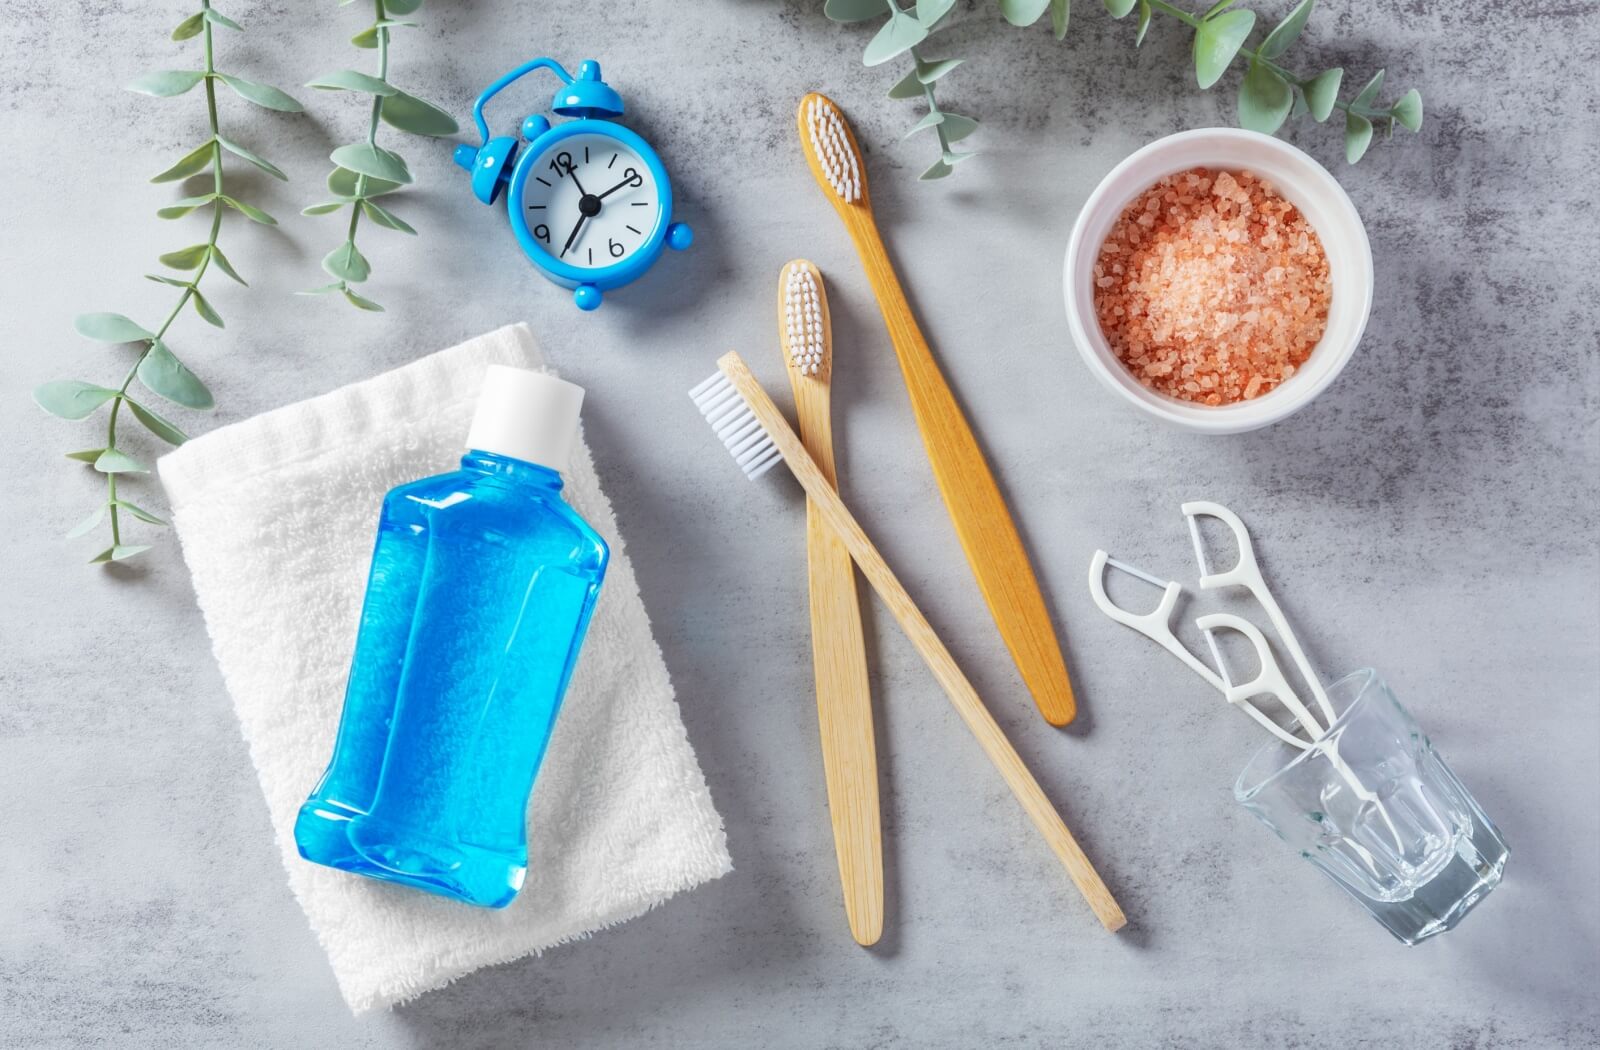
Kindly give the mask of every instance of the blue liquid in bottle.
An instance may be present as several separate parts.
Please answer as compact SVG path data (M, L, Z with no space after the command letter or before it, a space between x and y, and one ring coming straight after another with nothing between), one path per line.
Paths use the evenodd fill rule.
M385 497L341 723L328 770L301 810L294 831L300 854L313 862L491 907L505 907L522 886L527 868L527 807L533 784L590 620L608 560L607 544L562 500L560 473L531 459L480 448L484 444L563 464L576 424L582 389L536 373L493 366L460 470L397 487Z

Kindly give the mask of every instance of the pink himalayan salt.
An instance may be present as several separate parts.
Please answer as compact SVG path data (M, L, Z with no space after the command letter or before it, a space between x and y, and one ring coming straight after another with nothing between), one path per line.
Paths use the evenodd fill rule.
M1096 314L1102 330L1118 360L1145 386L1172 397L1215 406L1259 397L1290 377L1305 362L1325 330L1331 298L1329 267L1316 232L1293 205L1255 175L1196 168L1161 179L1127 206L1104 242L1094 269Z

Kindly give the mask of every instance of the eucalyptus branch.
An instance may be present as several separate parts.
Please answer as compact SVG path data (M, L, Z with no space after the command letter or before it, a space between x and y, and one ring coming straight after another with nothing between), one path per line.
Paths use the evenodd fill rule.
M1256 23L1255 12L1233 6L1237 0L1221 0L1199 15L1165 0L1102 0L1115 19L1138 10L1135 47L1142 43L1156 10L1189 26L1196 33L1193 51L1197 82L1202 89L1212 87L1241 55L1249 64L1238 95L1238 115L1241 126L1271 135L1291 116L1306 112L1321 123L1335 110L1345 113L1346 160L1355 164L1370 146L1375 124L1384 124L1391 135L1396 124L1416 132L1422 124L1422 98L1414 88L1388 107L1376 104L1385 73L1381 70L1349 101L1338 98L1343 71L1335 67L1307 79L1296 75L1277 61L1305 28L1315 0L1303 0L1253 48L1244 45ZM888 91L891 98L923 101L927 111L908 134L935 129L941 156L920 178L943 178L974 151L957 152L951 146L977 129L977 119L943 110L935 98L935 83L962 63L960 59L927 60L920 51L929 37L940 29L955 0L915 0L910 7L901 7L899 0L826 0L825 14L839 23L886 19L864 49L863 62L870 67L909 54L914 68ZM1012 26L1031 26L1049 12L1056 39L1064 38L1069 22L1070 0L994 0L1002 15Z
M907 137L932 128L939 142L940 157L921 176L925 181L949 176L955 165L976 154L976 150L956 151L952 145L972 134L979 127L976 118L944 110L936 102L935 83L963 63L961 59L924 59L919 47L940 28L956 0L917 0L911 9L902 9L897 0L827 0L825 12L829 18L843 22L865 21L888 14L887 20L867 46L863 62L870 67L909 53L914 68L890 89L889 98L922 101L927 111L911 129ZM1067 0L1028 0L1050 6L1058 5L1065 10Z
M1296 41L1310 18L1316 0L1302 0L1254 47L1244 46L1256 22L1255 12L1234 6L1235 0L1221 0L1199 15L1162 0L1105 0L1106 9L1118 19L1138 8L1136 46L1141 43L1155 10L1178 20L1194 30L1193 58L1199 87L1211 88L1241 55L1248 64L1238 92L1238 119L1243 128L1273 135L1291 115L1307 113L1320 124L1336 110L1345 113L1345 143L1347 163L1354 164L1365 154L1372 140L1375 122L1384 123L1390 136L1397 124L1413 132L1420 130L1423 114L1422 95L1413 88L1387 107L1376 104L1386 74L1380 68L1348 102L1338 97L1344 71L1336 66L1311 77L1300 77L1275 61Z
M149 549L150 545L123 542L124 514L151 525L164 526L165 520L118 494L119 476L130 473L148 473L148 467L120 446L119 424L124 406L143 427L163 441L176 446L186 440L185 432L129 392L136 378L147 391L183 407L205 411L214 407L213 397L202 381L175 355L165 338L187 304L208 324L221 328L225 322L199 287L212 265L241 284L245 283L218 246L224 212L229 208L260 224L275 224L273 217L225 192L223 157L225 151L282 180L287 176L270 162L222 134L215 90L220 81L249 102L282 112L300 112L300 103L277 89L217 71L212 33L216 26L242 32L242 27L201 0L201 9L184 19L170 34L174 41L202 38L204 68L197 70L166 70L146 74L129 85L130 90L159 97L179 96L203 83L209 138L149 181L172 183L209 172L209 191L179 200L157 212L162 219L177 219L203 208L211 211L207 241L159 256L163 266L192 275L185 279L162 274L146 274L147 279L179 289L178 298L160 325L153 332L120 313L82 313L74 321L78 333L100 342L137 344L139 351L116 388L75 380L56 380L40 385L33 394L41 409L63 419L82 421L109 403L104 446L68 453L68 458L91 464L105 479L105 499L67 535L71 539L89 533L109 517L110 545L93 557L92 562L123 561Z
M907 137L932 127L939 142L940 158L919 177L924 180L942 178L949 175L958 163L976 154L977 150L955 151L952 144L969 136L978 126L978 119L942 109L936 101L935 86L938 80L961 64L961 59L925 60L915 46L908 50L913 60L913 70L889 91L890 98L905 99L921 98L926 107L926 115L914 125Z
M453 135L457 130L456 121L436 105L396 88L389 80L389 47L393 28L417 25L391 16L410 15L420 7L422 0L373 0L373 24L351 39L354 46L377 51L376 77L345 68L310 81L308 87L362 93L372 96L365 141L337 147L329 156L336 166L326 180L334 199L306 207L302 213L315 216L350 209L345 239L322 260L323 269L338 280L302 294L341 293L350 304L365 311L383 311L383 307L350 287L368 280L371 265L355 244L362 216L380 226L415 236L416 230L375 199L394 192L413 181L405 160L397 153L376 144L380 122L402 130L429 136Z

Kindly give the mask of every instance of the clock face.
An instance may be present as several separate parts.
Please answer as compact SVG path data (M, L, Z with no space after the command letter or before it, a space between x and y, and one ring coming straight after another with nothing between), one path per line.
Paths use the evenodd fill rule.
M661 217L659 191L649 167L633 149L613 138L599 134L578 134L561 139L544 150L530 165L520 204L528 229L537 244L560 262L582 269L600 269L621 263L647 244Z

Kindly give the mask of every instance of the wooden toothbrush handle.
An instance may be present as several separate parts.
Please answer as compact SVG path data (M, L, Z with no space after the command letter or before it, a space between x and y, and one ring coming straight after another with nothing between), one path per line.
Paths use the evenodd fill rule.
M1117 903L1055 809L934 630L824 476L786 420L736 353L719 358L718 367L742 396L830 528L838 536L946 692L949 699L1042 836L1051 847L1103 926L1114 933L1127 921Z
M1019 534L980 447L915 320L870 214L861 214L841 209L879 304L906 383L911 405L934 475L961 544L1003 640L1045 720L1055 726L1067 725L1077 714L1074 693L1050 615Z
M865 947L880 939L885 918L879 793L873 715L860 608L851 553L825 521L817 502L807 499L807 540L812 647L822 755L830 816L848 924L853 938ZM803 441L830 489L836 489L827 386L814 379L799 377L790 369Z

